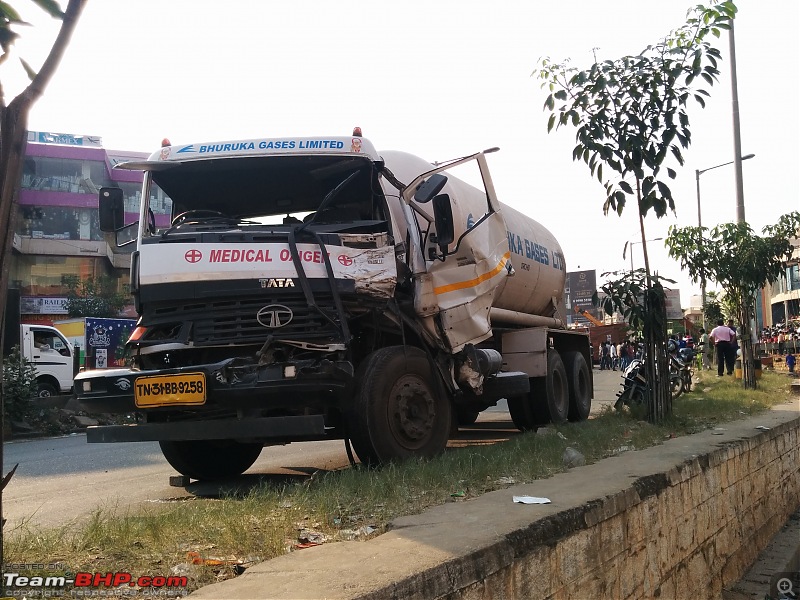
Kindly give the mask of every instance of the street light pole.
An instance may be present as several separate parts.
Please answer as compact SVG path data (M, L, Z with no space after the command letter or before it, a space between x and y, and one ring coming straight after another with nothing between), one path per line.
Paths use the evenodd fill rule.
M701 170L696 170L696 184L697 202L698 228L702 228L701 207L700 180L700 175L708 171L721 167L737 163L737 161L728 161L728 162L717 165ZM704 328L706 328L705 310L706 298L706 280L704 275L701 275L701 314ZM740 157L739 162L753 158L756 154L750 154ZM739 219L738 208L738 202L737 205L737 221L743 221L743 201L741 206L742 212L741 219ZM737 202L739 197L737 195Z
M630 251L631 275L633 271L633 245L638 244L644 243L640 241L628 241L625 245L623 251L623 260L625 259L625 255L629 246L630 246L631 253ZM655 241L660 241L664 239L663 237L654 238L646 240L646 242Z

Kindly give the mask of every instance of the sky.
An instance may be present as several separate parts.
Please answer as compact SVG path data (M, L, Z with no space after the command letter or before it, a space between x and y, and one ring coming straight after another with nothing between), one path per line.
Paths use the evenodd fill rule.
M349 135L356 124L379 150L402 150L436 162L497 146L501 150L488 158L498 198L547 227L561 244L569 271L595 269L599 273L631 268L631 254L622 255L626 242L641 241L635 209L603 216L604 189L583 162L573 162L574 127L547 133L548 112L541 110L547 94L533 74L542 56L586 69L595 61L637 54L684 23L691 0L575 0L569 4L522 1L412 0L393 2L299 0L291 2L180 0L90 0L56 75L29 115L29 130L101 136L106 149L153 152L167 136L174 144L283 136ZM756 156L742 163L746 219L757 232L789 210L800 210L798 96L800 17L798 0L739 0L735 33L742 153ZM685 164L670 183L677 211L659 220L651 212L645 221L647 239L666 237L670 225L697 225L698 209L695 172L733 160L733 122L728 33L713 42L722 52L721 74L704 109L694 103L688 107L693 144L684 152ZM702 224L708 227L736 220L735 170L731 164L703 173L700 179ZM12 2L33 26L25 29L14 51L37 69L45 58L59 25L26 0ZM651 267L677 283L684 309L700 288L668 255L661 240L648 243ZM26 82L18 62L10 60L0 70L7 102ZM633 244L633 268L643 267L642 245Z

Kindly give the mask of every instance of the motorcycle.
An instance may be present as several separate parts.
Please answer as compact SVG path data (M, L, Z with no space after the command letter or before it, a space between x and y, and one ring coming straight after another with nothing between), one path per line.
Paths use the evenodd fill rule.
M614 406L615 410L620 411L624 405L631 407L642 405L645 401L648 391L647 381L644 371L644 364L642 360L634 357L623 372L623 378L622 389L617 395L618 398Z
M646 400L649 389L643 359L634 358L623 372L622 390L617 395L615 410L621 410L623 406L631 407L643 404ZM670 366L669 370L670 390L673 400L680 396L684 391L688 393L691 389L693 372L691 365L694 351L690 348L678 349L676 344L669 343L668 348Z
M697 352L692 348L687 347L679 348L671 340L668 345L670 366L670 384L674 399L678 397L684 392L688 393L691 392L693 375L693 362Z
M685 392L691 392L694 373L695 358L700 353L695 348L687 348L678 349L678 359L682 365L682 368L680 369L683 382L683 387Z

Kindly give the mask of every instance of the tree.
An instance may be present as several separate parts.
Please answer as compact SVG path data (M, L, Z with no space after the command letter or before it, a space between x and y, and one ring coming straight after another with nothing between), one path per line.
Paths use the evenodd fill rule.
M80 279L76 276L69 276L64 279L68 289L66 307L69 317L104 317L113 318L119 316L120 311L130 302L130 295L117 292L116 280L107 276L101 276L94 278Z
M706 322L716 324L720 319L724 319L724 315L722 302L718 297L716 292L708 292L705 305L702 308Z
M22 65L31 80L30 84L7 105L5 91L0 82L0 315L5 314L10 267L10 259L12 247L24 153L27 140L27 125L29 111L37 99L41 97L54 74L61 60L87 0L68 0L66 10L62 11L56 0L30 0L53 17L61 20L61 26L48 55L38 72L22 59ZM26 24L15 9L6 2L0 2L0 66L6 65L13 43L19 36L15 29ZM3 393L0 393L0 432L4 425ZM2 547L2 528L0 525L0 566L3 562ZM4 323L0 318L0 342L4 333ZM0 488L0 523L2 523L2 492ZM0 444L0 464L2 464L2 444ZM0 596L3 590L3 582L0 578ZM10 474L4 480L4 485L9 480Z
M665 300L661 283L650 271L644 220L651 208L659 218L676 207L662 171L670 158L683 166L682 150L689 147L691 136L686 108L691 98L703 107L709 91L693 84L712 86L717 77L720 52L707 41L709 35L719 37L721 29L729 29L737 8L732 1L713 1L708 7L700 5L687 12L687 22L653 46L648 46L638 55L597 62L586 70L576 70L566 62L556 63L547 58L541 59L538 75L549 92L543 107L551 112L547 131L570 125L577 128L573 160L583 160L605 189L604 214L614 209L620 216L630 197L636 201L645 265L642 295L626 294L629 301L641 306L646 350L645 374L653 387L648 404L650 421L659 421L671 411L667 371ZM632 272L610 289L628 289L638 285ZM666 176L674 179L677 172L666 166ZM604 179L604 167L614 173L612 178ZM612 298L606 304L606 311L619 299Z
M714 281L726 290L726 299L730 298L739 326L738 338L743 358L743 386L747 389L756 389L756 381L753 366L753 351L751 322L754 318L754 301L756 292L766 284L786 276L785 263L791 258L793 249L789 239L797 236L800 229L800 212L795 211L782 216L777 223L763 228L761 236L755 234L747 223L729 223L719 225L710 230L704 227L672 227L666 241L670 256L680 261L682 267L688 270L694 282L703 277Z
M35 365L26 359L20 350L19 345L15 345L8 357L3 361L2 370L2 382L5 399L4 408L7 417L17 420L23 420L28 417L32 406L32 398L36 397L37 387L36 379L37 373Z

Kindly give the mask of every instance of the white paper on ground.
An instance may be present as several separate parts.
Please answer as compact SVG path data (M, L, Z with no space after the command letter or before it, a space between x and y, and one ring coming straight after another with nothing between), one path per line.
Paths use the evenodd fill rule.
M525 496L513 496L513 503L532 504L544 504L551 503L550 499L546 498L539 497Z

